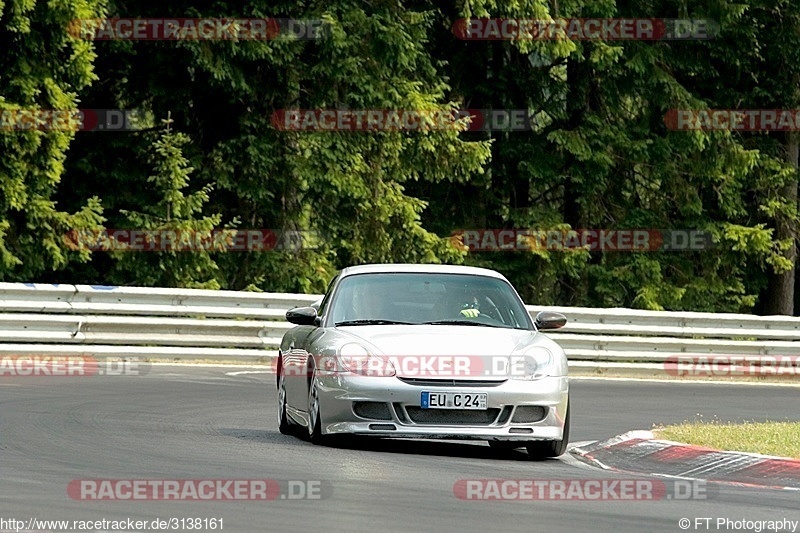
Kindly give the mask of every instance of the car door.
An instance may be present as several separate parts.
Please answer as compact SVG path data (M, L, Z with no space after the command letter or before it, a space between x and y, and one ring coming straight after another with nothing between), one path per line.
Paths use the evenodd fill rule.
M320 351L316 340L323 336L324 328L320 326L297 326L288 333L286 338L287 342L282 352L283 364L286 380L287 404L301 411L307 411L308 403L308 385L310 381L310 360ZM327 291L318 309L319 315L323 317L338 275L330 283Z

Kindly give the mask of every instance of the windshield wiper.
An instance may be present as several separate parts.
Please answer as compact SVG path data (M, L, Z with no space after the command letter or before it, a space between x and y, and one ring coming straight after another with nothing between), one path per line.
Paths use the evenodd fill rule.
M425 322L421 324L430 325L468 325L472 326L497 327L506 327L492 324L477 322L471 320L455 319L449 320L441 320Z
M413 325L413 323L392 320L378 319L361 319L357 320L344 321L335 323L335 327L344 326L371 325Z

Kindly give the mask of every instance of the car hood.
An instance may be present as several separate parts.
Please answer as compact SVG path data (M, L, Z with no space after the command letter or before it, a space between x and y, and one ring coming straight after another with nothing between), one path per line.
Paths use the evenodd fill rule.
M532 346L540 346L548 349L556 358L553 375L566 375L567 365L563 350L551 339L540 333L530 330L461 325L367 325L337 327L337 331L346 337L342 342L358 342L374 353L389 357L398 377L455 377L464 378L480 376L481 380L502 381L508 378L508 371L519 359L522 351ZM446 362L440 356L453 356L451 361L460 361L460 371L448 370L435 364Z
M505 328L458 325L373 325L371 326L347 326L336 328L376 348L384 355L454 355L483 356L508 355L536 343L543 337L535 331Z

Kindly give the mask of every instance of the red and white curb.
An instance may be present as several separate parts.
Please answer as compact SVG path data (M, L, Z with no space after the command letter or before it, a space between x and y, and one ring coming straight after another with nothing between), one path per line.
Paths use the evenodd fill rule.
M784 490L800 490L800 460L740 452L723 451L664 440L657 440L651 431L632 431L607 440L574 447L570 451L574 456L588 463L613 471L671 477Z

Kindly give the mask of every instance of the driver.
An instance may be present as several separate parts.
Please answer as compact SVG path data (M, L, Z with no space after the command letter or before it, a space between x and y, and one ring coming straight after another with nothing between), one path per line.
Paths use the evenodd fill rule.
M477 297L473 296L471 300L462 304L460 311L460 315L467 318L477 318L481 314Z

